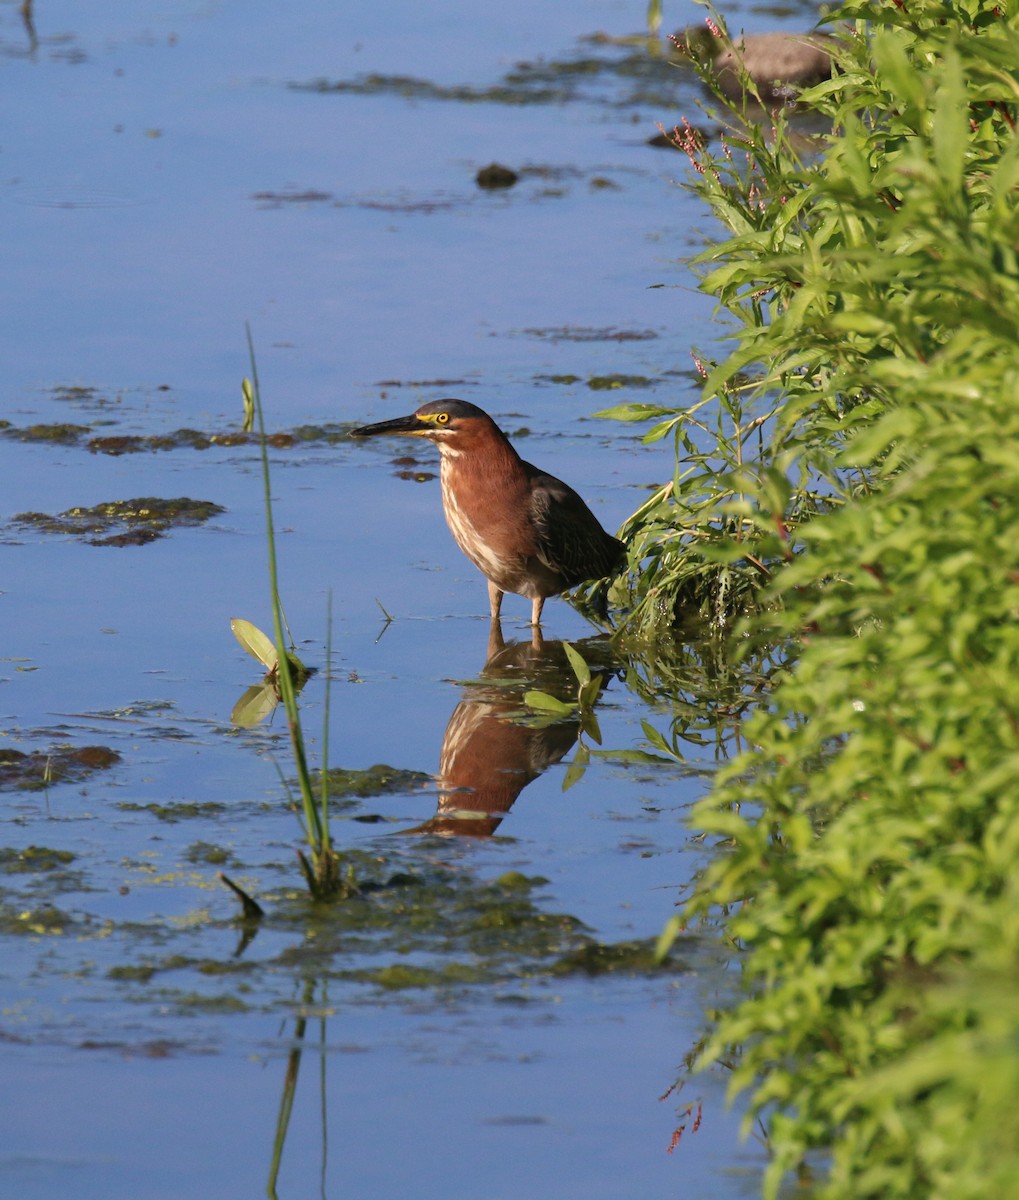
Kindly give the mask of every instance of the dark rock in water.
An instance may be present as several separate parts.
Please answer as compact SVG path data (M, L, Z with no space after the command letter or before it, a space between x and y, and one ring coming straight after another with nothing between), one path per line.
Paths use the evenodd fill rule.
M492 163L480 169L476 176L476 181L479 187L486 189L496 189L512 187L518 180L518 174L511 169L499 163Z

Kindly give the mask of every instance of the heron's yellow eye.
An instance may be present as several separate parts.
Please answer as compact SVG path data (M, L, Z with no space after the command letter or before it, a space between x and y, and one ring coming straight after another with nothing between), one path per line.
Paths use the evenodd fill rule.
M436 415L435 419L438 424L443 425L447 424L449 420L449 414L445 412L442 412Z

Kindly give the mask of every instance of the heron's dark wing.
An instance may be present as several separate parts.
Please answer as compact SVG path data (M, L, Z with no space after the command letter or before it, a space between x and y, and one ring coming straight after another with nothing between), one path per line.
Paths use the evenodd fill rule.
M621 543L604 531L597 519L580 496L564 482L527 464L531 477L531 516L538 544L538 558L563 577L563 591L587 580L603 578L615 571L621 562L624 548Z

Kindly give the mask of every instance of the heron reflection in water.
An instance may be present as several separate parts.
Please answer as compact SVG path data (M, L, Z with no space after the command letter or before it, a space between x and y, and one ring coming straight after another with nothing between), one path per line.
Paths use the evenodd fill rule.
M472 684L449 718L443 740L438 774L439 800L435 816L404 833L483 837L492 836L524 788L550 767L561 761L576 743L580 730L579 714L541 726L520 721L523 692L534 687L570 698L576 696L576 684L560 641L546 641L535 628L529 641L505 641L498 621L491 622L487 659L478 681ZM612 671L608 639L593 638L581 643L584 657L603 673Z

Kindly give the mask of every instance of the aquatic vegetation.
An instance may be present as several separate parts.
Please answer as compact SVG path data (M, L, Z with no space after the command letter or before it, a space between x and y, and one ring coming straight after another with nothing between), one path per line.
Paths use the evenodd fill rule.
M199 840L192 844L187 850L185 856L187 861L195 863L203 863L219 866L227 864L231 859L231 854L229 850L223 847Z
M22 752L9 747L0 747L0 790L20 790L24 791L43 790L60 783L80 783L98 771L108 770L121 761L120 753L106 746L58 746L42 751Z
M555 342L625 342L654 340L661 335L655 330L619 329L614 327L598 328L578 326L558 326L545 328L527 328L520 331L525 335Z
M641 723L650 748L660 761L682 764L688 771L711 774L711 765L728 761L745 748L744 723L760 706L769 704L771 692L795 661L796 645L792 638L773 642L763 637L742 645L697 629L696 625L670 639L660 639L650 645L624 634L615 640L625 668L627 685L654 710L664 714L644 717Z
M280 593L271 497L268 451L254 349L249 329L248 341L252 378L244 381L242 389L249 407L253 404L260 441L270 597L276 652L275 681L284 707L296 771L300 805L293 806L301 821L309 853L298 849L298 858L311 894L318 900L344 899L357 892L352 871L344 872L342 857L333 847L331 837L327 770L320 774L319 794L315 794L308 762L297 696L300 680L291 660L294 654L292 637L289 648L284 635L286 624ZM327 697L323 745L323 759L328 755L328 701ZM331 650L331 634L326 651L328 661Z
M592 390L639 389L654 386L654 381L645 376L640 376L616 374L601 376L588 377L587 386Z
M545 716L550 721L575 716L578 725L576 751L563 780L563 791L567 790L581 779L590 761L590 751L583 738L584 733L600 746L602 739L601 730L594 710L605 681L604 674L593 673L586 659L576 648L568 643L563 643L562 647L576 679L577 688L575 701L565 701L542 690L530 689L525 692L523 698L525 704Z
M148 812L161 821L171 823L222 814L226 811L226 806L217 801L200 801L154 802L142 803L134 801L118 801L115 807L126 812Z
M0 933L32 937L47 936L61 936L73 926L74 920L70 914L51 903L47 902L27 907L20 903L16 908L0 900Z
M109 402L106 397L102 395L97 388L85 385L61 385L51 389L51 393L57 400L87 407L94 405L104 405Z
M678 76L675 65L657 51L661 45L642 38L635 45L595 38L589 40L601 53L592 53L586 49L575 56L515 64L499 82L487 85L445 84L419 77L371 72L349 79L321 78L287 84L292 90L335 95L393 95L413 100L514 106L559 105L578 100L615 107L626 107L638 104L669 106L674 102ZM620 91L610 95L605 92L605 83L619 83Z
M280 191L261 191L254 194L252 198L266 208L279 208L286 204L305 204L335 202L335 197L330 193L312 189L287 189Z
M385 764L376 764L366 769L348 769L340 767L330 767L326 773L328 791L331 798L354 798L361 799L390 794L398 794L426 787L432 782L432 777L425 773L392 767Z
M7 872L22 873L58 870L74 861L76 855L69 851L31 845L22 850L0 847L0 870Z
M573 97L573 90L567 86L549 87L494 85L487 87L475 87L468 85L441 85L431 81L410 76L371 73L351 80L318 79L306 82L294 82L287 85L293 90L324 94L393 95L420 100L454 101L460 103L490 103L520 105L561 103Z
M144 497L128 500L109 501L91 507L77 506L56 515L34 512L16 514L9 523L15 528L36 530L43 533L79 537L88 544L98 546L117 546L140 545L163 537L173 528L200 525L227 510L212 501L182 497L171 499Z
M90 432L90 427L68 423L39 424L23 427L16 427L5 421L2 431L4 437L26 442L44 442L67 445L78 443L82 437Z
M241 646L253 657L265 667L269 678L274 681L279 671L279 653L275 644L259 629L251 623L241 618L235 618L231 620L231 629ZM285 655L298 685L309 673L308 669L291 648Z
M65 423L42 423L26 426L16 426L6 421L0 421L0 436L16 441L46 443L83 447L93 453L115 456L128 454L177 451L182 449L205 450L246 446L257 447L260 443L258 436L252 431L242 429L206 430L182 428L164 433L142 434L112 433L96 434L94 426ZM321 425L304 424L291 430L280 430L266 434L267 443L274 449L285 449L316 444L335 445L346 438L351 425L326 423ZM107 418L101 423L106 427L114 423Z
M475 988L575 975L630 974L672 974L690 969L682 955L655 962L653 939L612 943L600 940L573 915L549 910L542 894L549 880L512 871L485 881L472 872L451 868L414 848L425 843L404 843L388 863L356 849L346 855L357 872L361 894L340 905L323 906L303 892L268 892L255 936L272 935L275 951L253 958L201 954L201 929L165 932L160 940L147 928L120 926L132 957L104 968L106 980L136 986L128 994L134 1003L217 1004L224 980L261 979L263 988L277 976L283 986L296 967L307 978L347 982L380 994L415 990L449 998ZM280 1003L276 988L250 995L245 1003L260 1008ZM49 919L52 927L61 927L53 909Z

